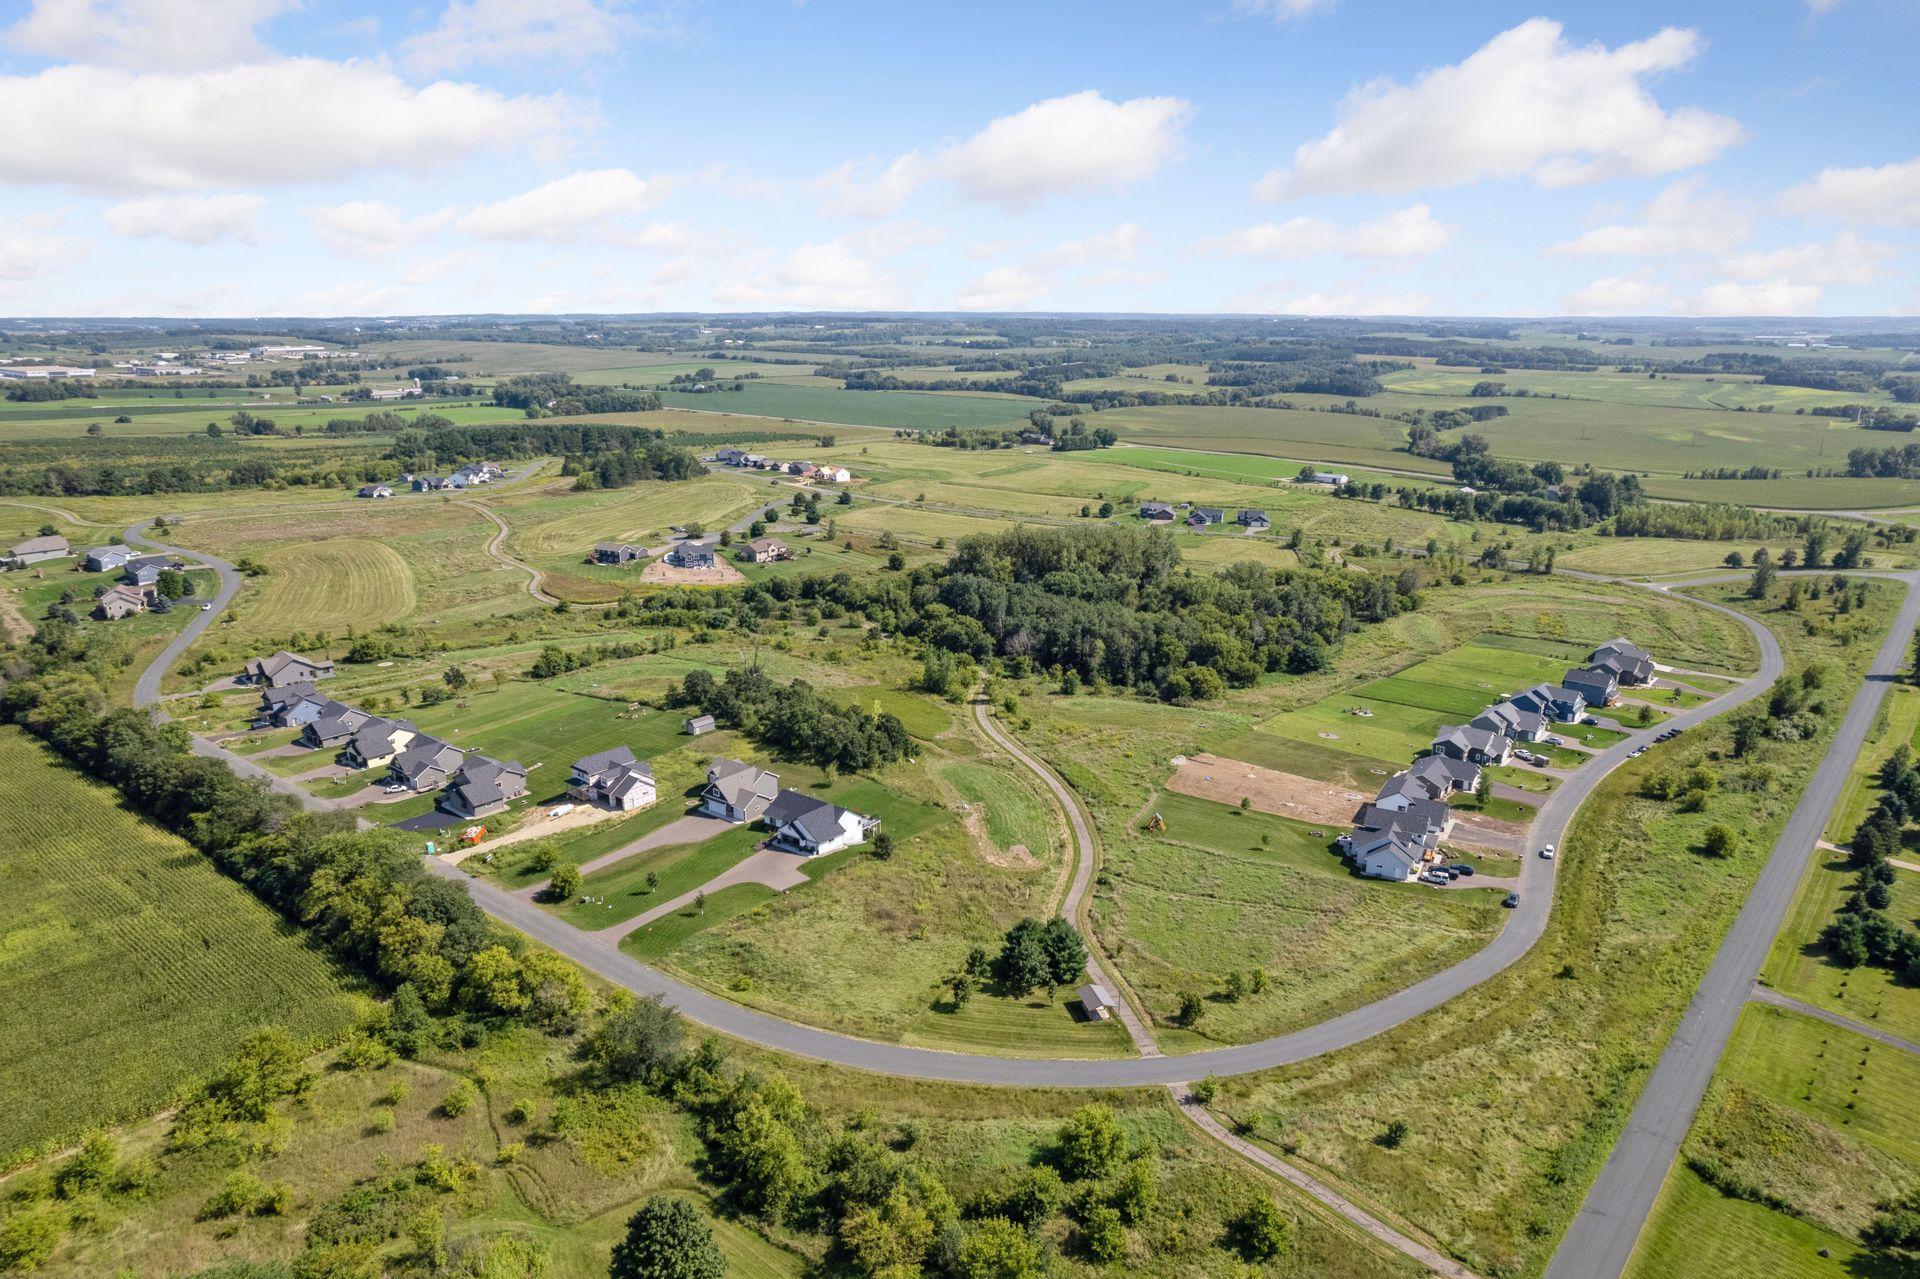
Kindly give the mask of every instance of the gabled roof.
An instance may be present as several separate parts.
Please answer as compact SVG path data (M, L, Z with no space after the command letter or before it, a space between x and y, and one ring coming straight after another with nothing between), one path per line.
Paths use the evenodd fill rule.
M310 659L281 649L267 658L250 658L244 667L249 673L273 679L289 668L296 665L316 670L327 670L332 668L333 662L327 659Z
M11 550L14 555L29 555L56 551L64 554L69 548L69 542L62 536L50 535L31 538L14 545Z
M709 781L706 791L734 808L744 808L749 801L756 798L773 799L779 791L777 775L741 761L729 759L716 759L709 770Z
M1622 637L1616 638L1598 646L1590 656L1590 660L1597 660L1606 656L1621 656L1631 660L1650 659L1651 655L1648 651Z
M266 687L261 690L261 701L264 708L275 710L296 704L315 695L315 687L311 682L301 681L275 687Z
M106 558L116 556L131 558L133 553L130 547L120 544L90 548L84 552L86 558Z
M1198 518L1217 523L1224 521L1224 509L1200 506L1193 509L1190 519Z
M1451 819L1452 811L1446 804L1430 799L1417 799L1404 810L1379 808L1375 803L1363 804L1356 814L1354 821L1355 829L1362 831L1402 831L1419 835L1444 829Z
M1157 515L1164 514L1170 517L1175 510L1168 502L1148 501L1141 504L1142 513L1148 513Z
M393 760L391 766L395 773L411 781L432 772L450 773L456 769L464 756L463 752L443 740L424 735L416 736Z
M860 820L859 815L827 801L792 790L781 790L762 816L768 826L776 828L792 827L804 835L810 843L817 845L826 843L844 833L842 817L850 815Z
M770 536L750 539L744 544L756 553L784 551L787 545L779 538Z
M375 758L392 754L396 748L396 738L401 734L414 732L412 724L403 720L393 720L375 716L368 719L355 730L352 742L353 749L363 758Z
M1256 508L1243 508L1239 513L1238 517L1241 522L1261 521L1268 522L1268 517L1266 511Z
M1356 857L1375 858L1385 855L1409 872L1424 862L1424 849L1397 833L1388 833L1384 838L1365 848L1355 850Z
M1511 740L1502 732L1474 727L1456 726L1442 726L1434 740L1434 746L1450 745L1466 751L1477 751L1489 754L1498 754L1511 747Z
M1569 669L1563 677L1562 685L1580 691L1579 685L1584 684L1601 687L1611 686L1617 684L1617 676L1611 671L1602 668L1587 667Z
M1429 755L1415 762L1409 771L1415 779L1429 784L1436 799L1445 788L1468 789L1477 783L1480 771L1477 765L1445 755Z
M1545 726L1545 718L1539 712L1518 707L1509 702L1502 702L1491 705L1470 723L1471 727L1486 729L1502 733L1510 737L1526 733L1539 733Z
M629 747L622 745L578 759L571 765L574 773L585 776L593 776L619 766L639 767L650 772L650 766L640 762Z

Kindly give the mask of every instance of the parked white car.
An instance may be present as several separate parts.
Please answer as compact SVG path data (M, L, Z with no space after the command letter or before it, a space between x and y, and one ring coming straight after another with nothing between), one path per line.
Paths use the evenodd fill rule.
M1555 858L1556 854L1556 850L1554 844L1548 844L1540 849L1538 854L1539 858L1551 860Z

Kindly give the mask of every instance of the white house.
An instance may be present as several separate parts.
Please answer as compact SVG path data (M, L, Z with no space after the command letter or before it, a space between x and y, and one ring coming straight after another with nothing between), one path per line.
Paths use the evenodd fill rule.
M568 788L571 797L617 811L632 811L649 806L655 801L657 793L653 772L649 764L636 758L629 747L621 746L576 760L572 766Z
M773 833L770 846L806 856L825 855L864 842L868 833L879 821L800 792L783 789L763 813L765 823Z

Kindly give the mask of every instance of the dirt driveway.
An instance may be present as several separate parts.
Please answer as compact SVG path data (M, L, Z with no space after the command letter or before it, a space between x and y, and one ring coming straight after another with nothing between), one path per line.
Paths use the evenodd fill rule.
M728 585L741 583L747 579L725 559L717 559L714 567L694 569L677 567L660 558L647 565L640 574L640 581L651 584L682 585Z

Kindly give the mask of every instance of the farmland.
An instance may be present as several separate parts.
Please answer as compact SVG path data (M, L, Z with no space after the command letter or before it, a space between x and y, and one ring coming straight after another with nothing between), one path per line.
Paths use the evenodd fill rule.
M1899 1274L1898 1262L1866 1252L1857 1240L1876 1203L1920 1186L1920 1144L1915 1141L1908 1100L1920 1082L1920 1059L1790 1011L1750 1004L1744 1011L1683 1152L1668 1179L1628 1273L1638 1279L1667 1274L1677 1257L1685 1255L1688 1272L1717 1279L1754 1273L1756 1265L1775 1275ZM1753 1190L1745 1197L1730 1196L1704 1179L1701 1169Z
M10 905L0 929L0 1038L10 1045L0 1080L0 1163L46 1143L73 1138L92 1125L140 1117L168 1100L183 1084L219 1063L249 1031L267 1022L287 1025L300 1036L325 1041L344 1031L367 1004L353 983L311 949L296 930L219 873L193 847L120 810L111 793L72 774L14 727L0 728L0 807L10 815L0 831L0 884Z

